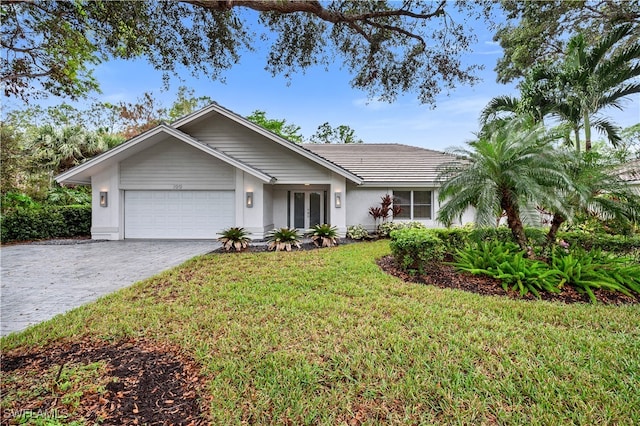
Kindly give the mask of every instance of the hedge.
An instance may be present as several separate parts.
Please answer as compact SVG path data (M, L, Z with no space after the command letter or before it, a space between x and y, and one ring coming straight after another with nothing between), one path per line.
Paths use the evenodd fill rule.
M8 213L0 218L1 242L36 240L54 238L64 238L90 235L91 221L91 206L81 205L71 206L47 206L36 209L17 209Z

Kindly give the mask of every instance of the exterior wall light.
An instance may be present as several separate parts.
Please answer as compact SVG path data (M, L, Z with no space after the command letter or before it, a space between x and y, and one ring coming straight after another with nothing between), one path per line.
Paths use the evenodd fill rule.
M100 194L99 203L100 207L108 207L108 192L106 191L101 191Z
M335 207L337 208L341 208L341 203L342 205L341 198L341 192L335 192Z
M253 192L246 192L246 207L249 208L253 208Z

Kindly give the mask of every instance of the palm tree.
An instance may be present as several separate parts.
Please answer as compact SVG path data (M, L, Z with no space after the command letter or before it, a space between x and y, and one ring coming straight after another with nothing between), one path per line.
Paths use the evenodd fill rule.
M553 113L558 117L573 124L577 150L580 150L579 130L584 129L586 151L590 151L592 146L591 129L594 128L604 134L614 146L621 140L619 128L607 118L597 114L608 106L622 109L624 99L631 94L640 93L640 82L632 81L640 75L640 43L636 42L621 50L614 51L616 46L627 37L632 37L636 30L632 25L623 25L614 29L592 48L588 47L583 36L579 34L571 38L567 46L567 52L563 61L555 66L549 68L538 76L538 82L548 88L555 87L552 92Z
M551 145L558 136L548 132L540 125L534 125L529 117L498 123L489 126L479 140L469 143L470 149L456 149L451 152L459 158L444 166L439 177L444 181L439 192L439 201L444 202L438 214L438 220L448 225L461 215L468 207L475 207L477 224L488 225L493 224L497 215L505 214L514 239L522 249L526 249L527 243L520 212L529 205L536 205L542 201L558 212L568 214L560 202L553 197L557 190L571 187L570 179Z
M636 194L631 187L612 171L617 169L619 165L609 160L605 160L596 152L592 151L582 154L566 155L564 160L565 166L573 182L573 187L568 191L559 191L557 195L570 215L565 212L553 212L553 217L547 237L547 246L555 242L557 233L560 227L564 222L569 221L578 213L584 213L589 217L604 221L609 220L615 220L621 223L638 223L640 219L640 195Z

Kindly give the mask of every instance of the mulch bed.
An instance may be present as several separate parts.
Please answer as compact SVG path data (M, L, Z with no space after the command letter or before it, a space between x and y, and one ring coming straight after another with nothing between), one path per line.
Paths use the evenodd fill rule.
M469 273L458 271L452 266L445 262L431 264L423 274L411 275L402 270L397 264L393 256L389 255L380 259L376 262L384 271L405 281L445 288L458 289L483 295L508 297L516 299L556 301L566 303L592 303L587 295L579 292L571 286L564 287L561 293L540 292L540 300L530 293L524 296L515 291L504 291L500 281L491 277L483 275L474 275ZM598 302L603 304L612 305L635 304L640 303L640 299L630 297L618 292L596 289L594 293Z
M197 364L178 353L178 349L155 342L130 340L112 344L87 340L82 342L46 348L34 353L11 351L2 356L2 373L22 377L28 383L28 378L51 369L60 370L81 364L86 365L101 361L106 363L109 377L105 392L84 394L78 407L73 408L64 404L56 393L45 389L21 400L12 407L3 407L0 419L0 424L9 424L16 413L34 412L46 416L63 418L65 422L83 420L90 424L94 422L105 425L205 425L201 403L201 387L203 382L199 376Z

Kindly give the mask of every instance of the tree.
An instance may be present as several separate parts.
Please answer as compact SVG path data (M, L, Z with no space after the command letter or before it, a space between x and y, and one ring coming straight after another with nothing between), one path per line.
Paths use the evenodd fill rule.
M302 143L303 137L300 133L300 127L293 124L287 124L285 119L280 120L276 119L267 119L265 111L255 110L252 114L247 117L248 120L286 139L298 143Z
M153 95L151 92L145 92L142 97L138 98L137 103L125 102L120 102L117 106L117 110L119 115L118 119L120 127L119 131L127 140L160 124L165 118L167 114L166 110Z
M311 138L310 142L315 143L334 143L338 144L343 143L345 144L350 143L362 143L362 140L356 137L355 132L352 128L346 125L340 125L335 128L331 127L328 122L326 122L319 126L315 134Z
M553 87L551 94L555 114L561 118L571 122L574 126L576 148L580 150L580 128L584 131L586 152L591 150L592 141L591 134L592 127L605 134L610 142L615 146L621 140L619 128L607 118L597 114L603 109L611 106L622 110L622 101L631 94L640 93L640 83L634 80L640 76L640 42L631 43L624 50L614 50L618 45L627 38L634 36L634 27L630 25L623 25L615 28L592 47L588 46L582 34L578 34L569 40L566 54L560 63L548 69L538 80L547 87Z
M498 97L493 99L481 113L481 123L485 124L505 115L512 116L525 113L531 115L536 122L543 122L544 118L552 116L559 119L570 127L574 137L573 143L579 152L581 148L581 132L584 132L585 150L591 150L592 142L592 127L606 135L608 140L615 146L621 141L620 128L606 117L600 115L600 111L609 107L622 109L624 100L631 94L640 93L640 83L635 80L640 74L640 43L628 43L626 39L633 38L634 29L629 24L617 27L591 47L587 46L584 37L580 34L570 38L565 54L559 62L535 65L526 75L524 80L520 86L521 98ZM616 47L624 42L628 46L621 50Z
M174 121L210 104L214 102L210 97L206 96L195 97L195 93L194 89L187 88L186 86L180 86L178 90L177 98L169 109L168 112L168 117L170 121Z
M496 124L478 140L470 143L468 149L457 148L451 152L459 158L444 166L440 175L443 183L439 191L439 201L443 203L438 213L438 220L448 225L457 217L461 216L467 208L474 207L476 214L476 222L482 225L489 225L495 223L495 218L504 214L514 239L523 250L528 248L521 217L522 210L530 205L536 205L543 200L559 212L566 212L562 205L553 195L559 189L571 187L571 182L551 145L557 136L548 132L540 125L533 125L529 117Z
M591 0L583 1L547 0L502 0L501 5L506 15L506 22L498 26L494 38L500 45L504 52L496 67L499 82L507 83L525 76L528 70L537 65L555 61L562 57L567 43L566 34L583 33L587 44L593 45L616 26L627 23L637 26L640 22L640 2L636 0ZM617 47L622 50L638 40L640 34L636 29L636 34Z
M271 43L266 67L271 73L288 75L318 65L327 67L338 58L353 76L351 85L386 100L393 100L401 92L415 91L422 102L432 103L441 90L476 81L475 67L462 65L461 56L475 39L463 18L474 19L489 13L490 8L463 1L430 0L365 2L359 1L328 2L292 0L251 0L203 1L199 0L114 2L102 0L93 1L9 0L1 4L2 30L0 42L3 49L1 78L6 94L28 100L37 92L77 98L97 89L99 85L91 72L94 65L110 58L130 59L144 57L157 69L178 75L185 66L195 75L221 79L221 73L239 62L242 52L253 50L255 41L261 39ZM263 29L259 35L255 32L257 25ZM257 13L257 22L248 24Z
M16 189L19 185L19 173L22 169L24 161L22 150L20 135L13 126L6 122L0 122L0 166L0 192L3 194Z
M596 152L565 154L562 162L572 182L571 187L560 189L555 195L560 201L564 211L559 211L545 208L552 216L551 224L547 236L547 246L555 243L557 233L563 223L572 222L578 217L589 218L602 222L612 220L623 226L628 226L632 223L638 223L640 216L640 196L634 192L631 187L612 171L616 170L620 165L615 159L607 158Z

